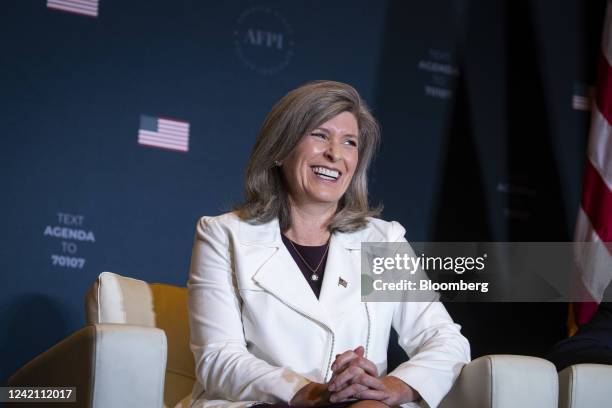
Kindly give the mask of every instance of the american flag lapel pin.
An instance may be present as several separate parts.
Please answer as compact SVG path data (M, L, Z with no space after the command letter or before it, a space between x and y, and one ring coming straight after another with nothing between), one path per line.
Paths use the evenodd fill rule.
M346 288L348 284L348 282L341 277L339 277L338 285L340 285Z

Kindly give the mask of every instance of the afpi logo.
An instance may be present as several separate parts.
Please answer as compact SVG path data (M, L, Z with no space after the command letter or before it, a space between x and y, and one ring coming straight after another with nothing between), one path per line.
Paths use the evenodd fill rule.
M262 75L274 75L283 70L290 63L294 50L293 30L287 21L279 12L263 6L255 6L247 9L241 13L236 22L234 37L235 50L240 60L250 69Z

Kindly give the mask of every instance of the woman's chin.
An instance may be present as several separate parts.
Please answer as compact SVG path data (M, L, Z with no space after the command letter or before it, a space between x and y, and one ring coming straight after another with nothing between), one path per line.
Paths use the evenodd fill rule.
M337 205L341 197L341 195L335 194L317 194L319 195L314 195L309 197L309 201L313 203L319 203L319 204L328 206L329 205Z

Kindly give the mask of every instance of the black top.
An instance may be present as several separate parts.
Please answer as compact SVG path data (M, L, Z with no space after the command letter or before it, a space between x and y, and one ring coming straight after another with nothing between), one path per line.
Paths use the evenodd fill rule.
M320 246L306 246L300 245L292 241L288 238L283 234L281 234L283 242L307 281L317 298L319 298L328 253L326 253L327 243ZM312 270L308 267L296 252L297 249L301 255L311 268L316 268L320 261L322 263L317 271L318 280L312 280L311 278L313 274ZM292 242L296 249L295 250L291 244ZM324 259L321 259L324 253L325 253Z

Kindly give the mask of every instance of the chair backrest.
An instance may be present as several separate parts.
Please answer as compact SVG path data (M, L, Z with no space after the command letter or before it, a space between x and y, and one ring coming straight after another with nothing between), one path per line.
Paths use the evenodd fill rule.
M517 355L487 355L478 358L463 367L459 376L450 391L440 403L439 408L454 408L458 407L481 408L509 408L522 407L557 408L558 402L558 379L556 370L553 364L546 360L534 357Z
M195 371L193 356L189 344L189 333L187 295L187 289L163 284L150 284L141 280L125 277L109 272L103 272L89 290L86 297L86 315L88 323L113 323L137 325L160 328L166 332L168 348L164 395L165 406L172 407L191 392L195 379L194 375Z
M559 373L559 408L585 408L610 406L612 403L612 365L594 364L576 364L566 368Z

